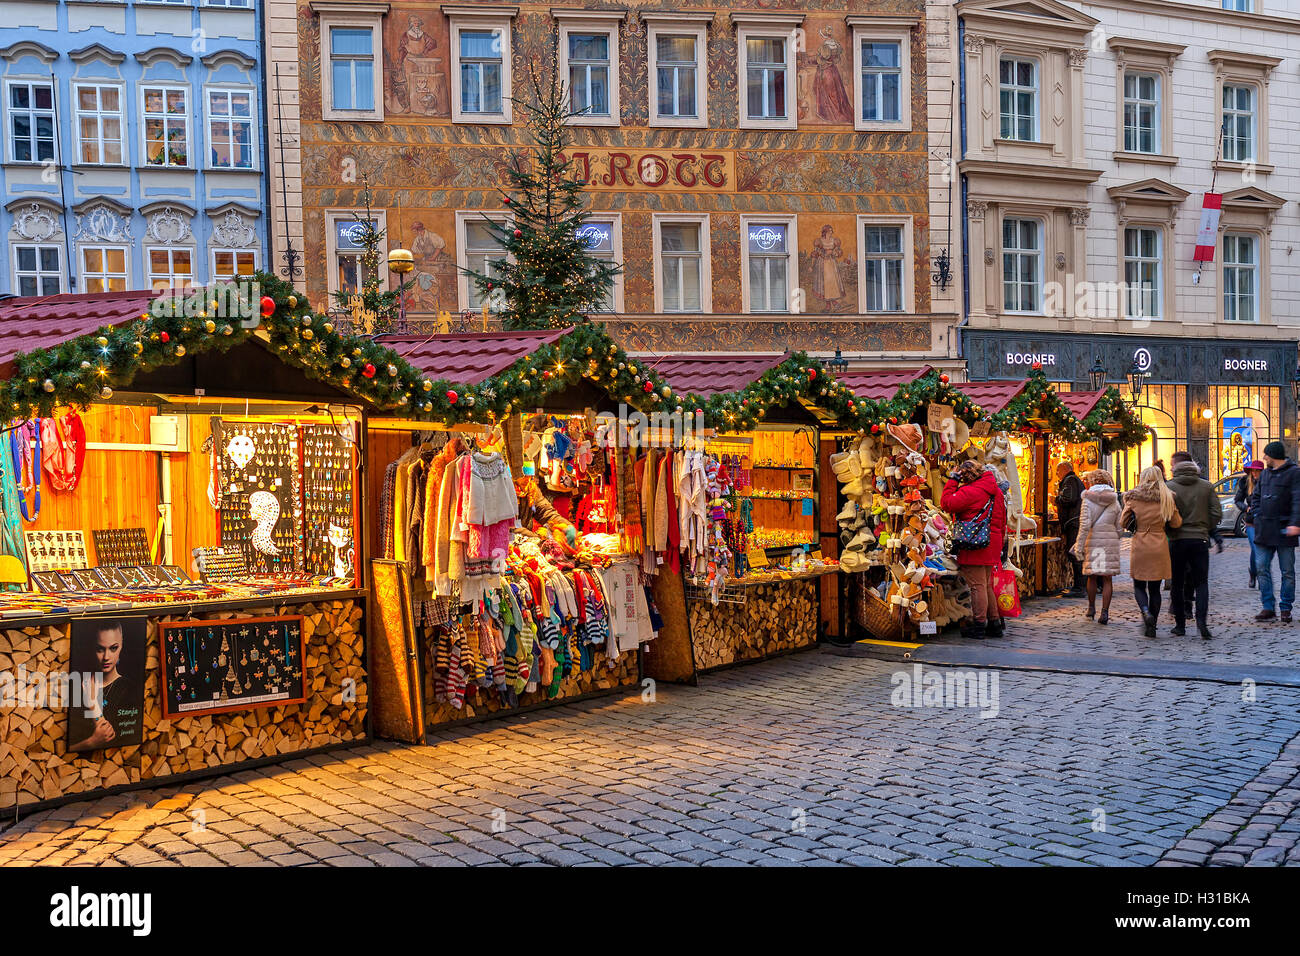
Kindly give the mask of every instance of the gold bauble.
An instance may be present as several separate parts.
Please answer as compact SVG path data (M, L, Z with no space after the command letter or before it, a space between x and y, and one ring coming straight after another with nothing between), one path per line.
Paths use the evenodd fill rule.
M314 334L312 330L309 328L303 330L301 334L305 340L310 340L313 338Z
M177 357L183 357L186 353L186 348L182 345L177 345L175 349L175 353Z
M345 356L340 359L340 366L346 369L351 366L351 360Z
M204 324L205 331L209 334L215 333L216 328L215 322L209 319Z
M433 384L431 380L427 379L422 379L422 386L424 391L427 392L431 391Z
M101 388L100 393L101 398L107 399L111 397L113 393L112 389L106 385Z
M50 379L46 379L43 383L43 389L48 393L52 393L55 389L55 383Z
M96 339L96 343L99 347L104 348L108 346L109 341L105 336L101 336Z
M296 295L290 294L286 300L287 304L290 309L296 308L298 301Z

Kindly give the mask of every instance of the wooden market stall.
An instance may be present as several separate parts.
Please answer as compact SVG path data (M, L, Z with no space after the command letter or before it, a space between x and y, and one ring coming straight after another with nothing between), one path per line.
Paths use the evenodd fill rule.
M366 584L352 544L362 532L359 422L371 403L301 347L317 335L336 353L344 348L379 357L371 344L335 336L319 318L302 323L280 287L276 298L246 302L241 312L205 292L185 310L143 291L10 300L0 305L0 399L10 420L0 445L5 533L0 548L9 586L0 597L0 687L30 705L0 711L0 810L30 809L92 794L230 771L367 739L368 695L364 635Z
M813 647L822 635L837 630L835 522L823 505L822 468L830 441L822 429L835 423L818 404L815 380L808 394L780 401L764 409L761 421L746 429L718 427L696 449L715 484L711 486L709 545L689 554L682 567L689 608L689 630L695 665L700 673ZM786 387L820 373L817 368L807 370L789 353L705 353L675 354L652 360L654 370L698 407L725 395L738 395L776 383Z
M478 421L427 422L400 416L371 417L368 468L376 479L366 506L379 533L370 543L377 604L376 727L381 735L417 741L430 728L635 688L644 674L667 680L691 679L693 674L680 578L661 569L663 549L651 549L654 501L643 511L640 478L629 502L623 494L633 473L659 475L673 446L652 435L624 441L629 416L641 414L614 381L623 371L623 389L641 384L634 358L613 359L606 340L565 328L538 332L503 332L382 338L472 420L472 410L508 391L517 400ZM490 587L475 591L472 576L440 567L439 550L457 549L453 479L458 466L495 470L502 463L519 527L510 532ZM500 632L501 647L487 650L477 635ZM389 530L418 526L421 534L404 537ZM529 619L521 628L511 617L519 610ZM502 673L484 674L497 660Z

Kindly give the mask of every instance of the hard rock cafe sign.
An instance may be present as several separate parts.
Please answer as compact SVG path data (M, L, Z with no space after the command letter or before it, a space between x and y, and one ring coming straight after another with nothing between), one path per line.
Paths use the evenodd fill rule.
M618 190L635 189L682 191L735 192L735 151L723 150L705 152L674 150L635 150L585 149L569 152L569 158L575 163L577 175L586 182L588 188Z

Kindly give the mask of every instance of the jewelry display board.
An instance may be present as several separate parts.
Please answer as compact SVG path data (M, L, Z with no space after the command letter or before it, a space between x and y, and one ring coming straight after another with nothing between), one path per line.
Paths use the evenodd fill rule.
M145 528L124 528L122 529L94 529L92 533L97 564L101 566L147 565L152 563L148 541Z
M302 570L308 573L352 578L354 571L353 527L354 523L353 479L355 466L352 445L333 426L308 425L302 428L302 480L304 549Z
M214 714L305 702L303 616L281 616L159 624L164 717L199 714Z
M61 531L23 530L28 572L46 571L88 567L88 563L83 531Z
M244 555L241 550L228 551L222 548L197 547L192 550L196 565L203 581L231 581L246 577L248 572Z
M235 421L213 418L212 423L214 441L220 452L221 509L220 513L221 545L227 550L238 550L243 554L247 568L254 573L280 573L298 570L301 544L301 518L298 489L298 435L295 426L280 423Z

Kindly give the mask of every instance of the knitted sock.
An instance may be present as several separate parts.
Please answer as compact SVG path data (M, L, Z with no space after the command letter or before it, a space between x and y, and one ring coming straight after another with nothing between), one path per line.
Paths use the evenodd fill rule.
M551 685L553 676L554 677L558 670L555 652L551 648L541 644L541 660L540 664L541 682L546 685Z
M447 687L448 701L454 709L461 709L465 699L467 675L460 662L461 648L458 644L451 649L451 665L447 677Z

